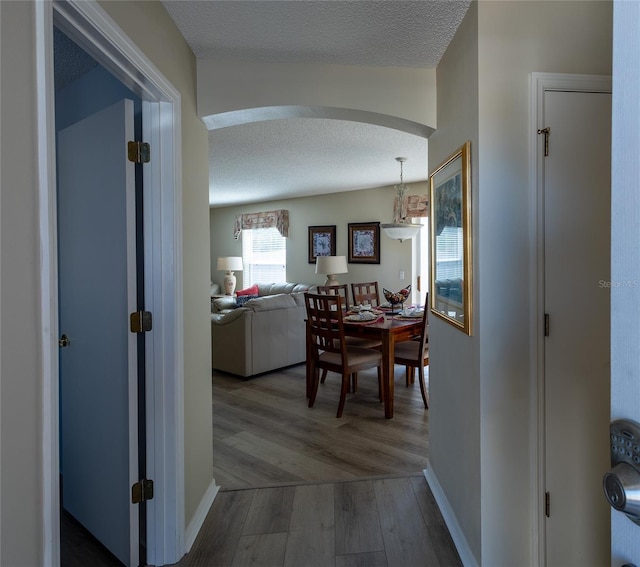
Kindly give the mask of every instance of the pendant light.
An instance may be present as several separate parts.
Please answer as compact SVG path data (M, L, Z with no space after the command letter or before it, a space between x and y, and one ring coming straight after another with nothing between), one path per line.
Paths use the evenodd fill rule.
M394 186L396 193L394 208L394 218L393 223L381 224L381 227L390 238L397 239L401 242L405 240L410 239L417 235L423 224L413 223L407 220L405 196L408 188L403 182L403 163L408 159L405 157L397 157L395 158L400 164L400 184Z

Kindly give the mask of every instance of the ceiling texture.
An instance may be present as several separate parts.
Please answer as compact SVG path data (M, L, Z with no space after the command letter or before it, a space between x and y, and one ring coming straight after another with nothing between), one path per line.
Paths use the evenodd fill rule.
M231 62L235 61L405 67L435 69L467 10L471 0L355 0L228 0L163 0L163 4L197 58ZM408 157L404 167L404 183L427 180L427 142L425 138L386 127L343 120L299 117L250 123L209 131L210 173L210 206L223 206L392 185L399 182L400 168L394 157Z

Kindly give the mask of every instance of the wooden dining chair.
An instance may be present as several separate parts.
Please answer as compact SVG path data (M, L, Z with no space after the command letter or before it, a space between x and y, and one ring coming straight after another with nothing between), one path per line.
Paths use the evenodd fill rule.
M320 370L324 370L338 373L342 378L339 404L336 417L340 418L343 412L347 392L350 386L352 375L364 369L377 368L378 385L380 402L382 399L382 355L379 350L350 346L345 340L343 317L342 300L341 295L333 295L304 293L307 318L309 356L308 365L309 377L312 381L308 405L311 409L314 405L318 390Z
M350 307L348 288L347 284L337 284L339 285L327 286L317 286L317 291L319 294L340 295L342 299L342 306L344 312L349 311Z
M380 303L379 291L378 286L378 281L373 282L353 283L351 285L353 301L354 305L358 306L359 305L369 304L374 308L379 307Z
M425 408L428 408L428 399L425 382L424 369L429 363L428 330L428 292L427 294L422 321L421 333L419 340L414 340L397 343L395 344L394 359L394 364L405 365L406 381L406 387L415 382L415 370L417 367L421 393Z

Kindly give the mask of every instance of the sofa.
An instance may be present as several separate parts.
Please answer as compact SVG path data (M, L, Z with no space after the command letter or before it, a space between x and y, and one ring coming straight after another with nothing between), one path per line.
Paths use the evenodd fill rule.
M220 297L212 299L211 328L212 354L212 368L244 377L248 377L299 363L306 361L305 328L306 311L303 294L307 291L313 292L317 289L315 285L290 283L272 283L270 284L257 284L257 294L239 297Z

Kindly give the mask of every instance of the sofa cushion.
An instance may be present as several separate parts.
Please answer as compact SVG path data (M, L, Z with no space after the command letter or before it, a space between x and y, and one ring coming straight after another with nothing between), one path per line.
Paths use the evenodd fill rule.
M232 296L227 296L223 297L217 298L213 301L214 312L221 312L226 310L235 309L237 306L236 298Z
M241 290L236 291L236 296L240 297L242 296L253 295L258 296L259 293L258 284L254 284L254 285L248 288Z
M276 295L272 295L259 297L250 300L245 303L245 307L254 311L267 311L277 309L287 309L296 307L297 305L295 301L290 294L280 294Z

